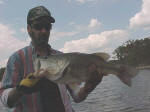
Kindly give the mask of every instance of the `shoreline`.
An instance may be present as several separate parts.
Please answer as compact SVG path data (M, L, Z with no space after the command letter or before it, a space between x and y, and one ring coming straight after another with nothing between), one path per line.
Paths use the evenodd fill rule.
M146 69L150 69L150 65L146 66L142 66L136 67L136 69L141 70Z

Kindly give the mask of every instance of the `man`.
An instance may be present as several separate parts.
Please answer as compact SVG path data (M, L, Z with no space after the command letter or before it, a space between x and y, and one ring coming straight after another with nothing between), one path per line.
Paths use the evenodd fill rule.
M2 81L0 96L2 102L4 106L11 108L14 107L14 112L73 112L67 91L68 90L73 98L75 102L80 102L84 100L87 96L96 86L101 80L102 78L102 74L101 76L97 73L93 73L93 78L87 82L86 82L84 87L81 88L79 92L75 94L69 87L70 86L60 84L56 84L44 78L39 79L35 79L31 77L30 76L35 72L33 68L33 61L35 57L40 57L45 58L49 55L58 53L62 53L51 48L52 47L48 44L50 32L52 28L52 22L53 24L56 20L52 17L50 12L43 6L39 6L34 8L30 9L27 17L27 29L28 33L31 38L31 43L30 45L23 48L14 53L9 59L6 68Z

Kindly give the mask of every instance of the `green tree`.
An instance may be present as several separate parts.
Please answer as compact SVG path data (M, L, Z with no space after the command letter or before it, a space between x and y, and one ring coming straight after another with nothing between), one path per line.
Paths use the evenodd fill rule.
M5 67L1 68L0 69L0 80L1 82L5 69Z
M129 40L122 45L115 49L113 53L117 58L120 63L126 64L134 66L143 65L149 65L150 63L150 39L146 38L145 39L137 40Z

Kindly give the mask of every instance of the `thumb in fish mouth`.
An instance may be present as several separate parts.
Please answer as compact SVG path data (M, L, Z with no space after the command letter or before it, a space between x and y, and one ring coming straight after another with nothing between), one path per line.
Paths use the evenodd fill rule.
M40 69L34 73L34 77L37 78L42 78L46 76L47 73L48 75L48 71L43 69Z

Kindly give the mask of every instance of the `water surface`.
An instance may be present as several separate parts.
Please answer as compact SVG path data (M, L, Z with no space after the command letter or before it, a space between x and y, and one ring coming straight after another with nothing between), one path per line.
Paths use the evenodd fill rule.
M96 89L90 94L86 100L80 103L73 103L72 101L73 106L76 111L77 112L150 112L150 71L148 70L141 70L137 76L133 79L133 83L131 88L123 84L119 79L112 75L103 78L103 79L102 83L98 85Z

